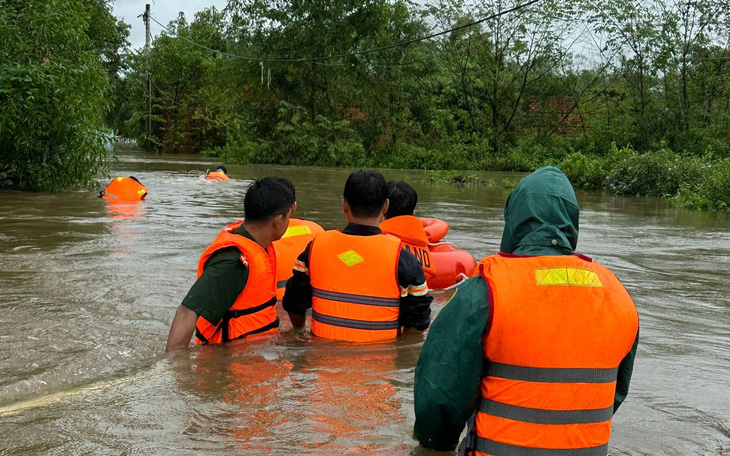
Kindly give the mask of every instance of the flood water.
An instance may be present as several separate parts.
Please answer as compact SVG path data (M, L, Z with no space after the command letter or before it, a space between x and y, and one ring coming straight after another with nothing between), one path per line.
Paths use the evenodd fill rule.
M252 178L275 174L290 178L297 187L298 214L331 229L344 226L339 199L349 170L266 166L229 166L230 182L204 182L199 176L213 165L198 157L147 157L128 154L114 169L114 175L134 175L149 188L149 197L140 204L112 206L88 191L50 195L0 192L0 454L212 454L427 455L412 438L414 368L423 343L422 335L411 335L394 343L355 348L341 343L317 340L293 330L284 316L280 335L210 347L195 347L169 358L162 355L173 313L194 281L197 258L224 225L242 218L243 192ZM641 317L641 340L629 397L614 418L610 455L730 455L730 216L673 209L656 199L615 197L598 193L579 193L581 228L578 250L611 268L631 292ZM420 172L385 170L385 177L409 180L419 192L419 215L444 219L452 228L447 238L478 258L498 251L506 191L500 184L503 175L489 175L496 185L476 188L423 184ZM442 308L448 293L436 293L433 314Z

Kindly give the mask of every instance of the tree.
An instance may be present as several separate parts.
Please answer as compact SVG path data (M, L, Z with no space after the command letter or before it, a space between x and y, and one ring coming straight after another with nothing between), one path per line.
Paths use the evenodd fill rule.
M20 190L53 191L90 183L96 174L104 168L108 154L104 149L103 120L107 106L108 79L99 54L92 25L111 17L108 8L100 8L101 3L91 1L71 0L48 2L41 0L0 0L0 172Z
M564 39L571 28L573 12L569 2L555 1L545 1L509 14L498 16L477 26L450 34L442 43L444 56L443 61L450 69L460 93L459 103L468 114L469 124L466 128L476 132L484 132L488 135L492 152L497 154L503 151L502 141L512 136L526 104L526 97L543 78L557 71L570 56ZM442 0L431 9L445 27L457 25L479 18L484 18L516 6L519 1L485 0L470 6L456 0Z

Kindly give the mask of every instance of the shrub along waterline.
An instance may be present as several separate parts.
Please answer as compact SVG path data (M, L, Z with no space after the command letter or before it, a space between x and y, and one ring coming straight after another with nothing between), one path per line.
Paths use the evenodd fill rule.
M528 172L542 166L553 165L563 170L577 189L596 189L618 194L661 197L688 208L695 209L727 210L730 205L730 158L718 159L709 154L702 156L679 154L666 149L640 153L629 147L618 148L614 145L605 156L588 154L559 145L547 148L543 146L517 146L501 154L487 154L488 145L480 142L469 144L437 144L430 148L403 143L392 149L366 151L362 144L348 140L327 141L317 136L306 141L290 139L281 143L250 140L239 146L227 146L207 153L220 156L224 161L234 163L263 163L291 165L369 167L408 169L426 169L438 171L427 175L424 182L476 185L486 185L474 174L465 171L505 171Z
M662 197L687 208L698 209L729 210L730 204L730 159L714 159L711 155L697 156L684 156L665 149L641 154L628 147L620 149L614 146L606 157L593 157L577 152L570 155L556 165L563 170L576 188L599 189L618 194Z

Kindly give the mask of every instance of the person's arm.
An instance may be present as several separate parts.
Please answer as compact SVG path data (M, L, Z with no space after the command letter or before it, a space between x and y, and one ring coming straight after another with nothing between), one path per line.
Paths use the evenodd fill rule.
M616 412L627 396L629 390L630 382L633 371L633 367L638 346L639 336L639 331L637 331L636 337L632 347L628 354L624 358L619 365L613 410L615 415Z
M212 324L218 324L244 289L248 279L249 269L241 262L239 249L232 248L218 252L207 261L202 275L198 278L189 291L178 308L172 323L165 351L187 347L190 342L198 317L202 317Z
M296 328L300 328L304 326L306 321L306 312L312 305L312 289L310 279L308 266L311 241L302 253L298 256L293 269L293 275L287 282L284 295L282 299L282 307L288 314L292 324Z
M181 348L187 348L194 332L198 316L195 312L191 310L182 304L180 304L173 320L168 337L165 352Z
M477 277L468 280L458 287L447 304L439 313L430 328L416 367L414 386L415 423L414 436L424 448L448 452L456 447L462 430L477 405L484 362L482 339L489 316L488 288L483 278Z
M397 272L401 293L399 315L399 323L402 333L422 332L429 327L431 311L430 306L433 300L432 296L428 293L428 288L422 267L414 255L407 250L402 249L399 256Z

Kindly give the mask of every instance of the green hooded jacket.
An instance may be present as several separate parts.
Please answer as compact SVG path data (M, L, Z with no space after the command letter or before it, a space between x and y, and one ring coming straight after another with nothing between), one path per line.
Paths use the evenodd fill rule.
M432 324L416 368L414 387L415 419L414 435L424 448L446 452L455 448L466 423L478 405L480 384L484 362L482 339L489 315L489 302L488 289L484 279L478 275L460 285ZM579 224L579 209L574 191L567 177L556 167L543 167L523 179L508 198L504 213L505 225L500 248L501 252L522 255L560 255L573 254L577 244ZM614 413L627 395L638 342L638 332L633 347L619 367L614 405Z

